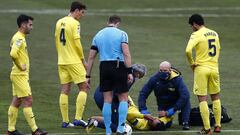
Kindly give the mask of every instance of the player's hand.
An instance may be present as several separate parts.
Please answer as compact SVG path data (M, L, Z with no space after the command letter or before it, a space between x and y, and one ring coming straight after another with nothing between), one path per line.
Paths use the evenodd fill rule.
M22 71L26 71L27 69L26 64L22 64L21 67L22 67Z
M170 109L165 112L167 112L166 116L169 117L173 116L175 113L175 112L174 108L170 108Z
M133 82L133 75L132 74L128 74L128 84L132 84Z
M163 117L167 115L167 112L165 111L158 111L158 113L159 117Z
M197 66L199 65L195 63L191 65L192 70L194 71Z

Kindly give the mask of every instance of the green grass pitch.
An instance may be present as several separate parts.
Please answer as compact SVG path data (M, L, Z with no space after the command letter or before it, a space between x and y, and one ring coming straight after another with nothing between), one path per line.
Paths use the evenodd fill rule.
M222 50L220 56L221 98L222 104L228 109L229 115L234 119L231 123L221 125L225 131L221 134L235 135L240 134L239 128L240 122L239 90L240 86L239 80L240 76L239 70L240 64L238 59L240 48L239 44L240 0L203 0L199 1L195 0L113 0L81 0L87 5L88 9L86 16L81 21L81 34L85 57L87 58L92 39L96 32L105 26L109 15L116 14L120 15L122 18L121 28L127 32L129 37L129 44L133 63L142 63L146 65L148 69L148 73L143 79L138 81L132 88L131 94L135 102L137 102L138 92L151 75L157 71L160 62L164 60L170 61L173 65L181 71L191 94L191 101L192 107L197 106L197 98L192 94L193 75L185 56L185 48L190 35L192 31L188 23L188 17L194 13L202 13L205 17L206 26L215 30L219 33L220 37ZM73 134L84 134L85 130L80 128L72 129L63 129L60 127L61 123L61 118L58 100L59 100L60 88L57 67L57 58L54 40L54 30L57 19L67 15L70 4L73 1L65 0L0 0L0 105L0 134L6 133L7 129L7 113L12 94L9 76L12 64L9 55L9 45L10 39L17 29L16 18L20 13L25 13L34 17L34 28L31 34L27 38L29 52L31 65L30 74L30 80L33 96L33 109L38 126L54 134L72 133ZM84 120L93 115L97 115L102 114L97 108L93 100L94 89L98 84L98 62L96 62L93 69L91 89L88 96L86 108L84 115ZM178 124L176 115L173 126L167 133L170 135L192 134L202 127L192 127L190 132L182 132L181 128ZM69 108L70 120L74 120L75 108L75 101L77 92L77 87L73 85L69 101ZM16 128L25 133L31 133L23 114L20 109ZM155 115L157 109L153 93L149 98L147 103L150 111ZM97 129L92 132L98 134L104 132L104 130ZM147 132L138 132L134 131L133 134L151 134ZM165 132L150 133L153 134L164 134Z

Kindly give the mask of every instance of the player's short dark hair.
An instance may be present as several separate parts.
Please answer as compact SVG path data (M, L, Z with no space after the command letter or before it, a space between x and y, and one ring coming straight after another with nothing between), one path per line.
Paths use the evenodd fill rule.
M188 23L191 25L193 25L193 23L195 23L199 25L204 25L204 21L203 17L199 14L193 14L189 19Z
M112 24L111 23L115 24L119 22L121 22L121 18L120 17L116 15L113 15L109 17L108 22L108 23Z
M17 20L17 24L20 29L22 23L26 23L30 20L32 20L33 22L34 18L33 17L23 14L22 14L18 16Z
M77 9L82 10L82 9L86 10L86 5L85 5L78 1L74 1L74 3L73 1L71 5L70 12L76 11L75 10Z
M166 127L164 123L163 122L159 122L159 124L158 122L153 130L159 131L163 131L166 130Z

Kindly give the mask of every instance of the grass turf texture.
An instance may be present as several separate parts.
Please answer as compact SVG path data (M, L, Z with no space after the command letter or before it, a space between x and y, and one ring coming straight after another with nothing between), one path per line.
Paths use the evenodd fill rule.
M239 129L240 121L239 110L239 97L238 99L240 85L238 79L240 75L238 71L240 65L237 58L240 49L239 45L239 25L240 17L223 17L224 14L237 15L240 13L240 2L237 0L221 0L223 1L211 0L194 1L184 0L180 1L176 0L169 1L165 0L130 0L121 0L121 2L117 0L83 0L88 8L88 12L85 17L81 20L81 34L85 57L87 58L92 39L96 32L105 26L108 15L115 14L122 14L122 20L121 28L127 32L129 36L129 44L132 55L133 63L142 63L146 65L148 69L148 73L143 79L138 81L132 88L131 94L135 102L137 102L138 92L151 75L155 73L158 69L159 63L164 60L170 61L173 65L181 71L191 94L191 99L192 107L197 106L197 98L192 94L193 75L185 56L185 48L190 35L192 31L187 23L189 15L193 13L212 14L219 16L205 18L206 26L215 30L219 33L221 42L222 51L220 55L220 61L221 93L222 103L228 110L229 114L234 120L228 124L223 124L223 129L230 130ZM11 60L9 56L9 45L10 39L17 29L16 18L20 13L13 13L3 12L11 9L26 10L31 10L28 14L34 17L34 28L32 32L27 38L31 66L30 73L30 79L33 96L33 109L38 126L46 130L51 133L85 133L84 129L61 129L61 116L58 103L60 90L57 67L57 58L54 40L54 31L56 20L67 14L36 14L31 12L32 10L59 9L64 9L68 10L71 1L63 0L38 0L20 0L16 1L12 0L5 1L1 0L0 9L1 20L0 23L0 88L0 134L6 133L7 127L7 113L12 94L9 76L11 69ZM93 95L95 88L98 84L98 63L96 59L94 66L92 77L91 86L84 115L84 120L93 115L97 115L101 114L93 100ZM77 92L77 87L73 85L69 100L69 108L70 120L74 120L75 110L75 101ZM17 129L25 133L30 133L30 129L28 126L21 109L17 121ZM155 116L157 109L153 93L148 99L147 103L149 109ZM173 126L170 130L181 131L181 127L178 125L176 116ZM170 10L159 10L147 11L148 8L157 9L165 9L170 8ZM101 9L107 9L110 10L99 15ZM227 135L239 134L239 132L228 132ZM191 130L198 130L202 127L192 127ZM105 131L100 129L93 132L96 133ZM171 9L181 8L182 10L172 11ZM159 14L164 14L166 17L158 17ZM131 11L135 9L141 9L137 12ZM173 135L184 133L167 133ZM116 11L123 8L123 12ZM196 134L191 132L183 134ZM143 14L149 15L144 18ZM179 17L177 14L184 15ZM186 8L194 8L189 10Z

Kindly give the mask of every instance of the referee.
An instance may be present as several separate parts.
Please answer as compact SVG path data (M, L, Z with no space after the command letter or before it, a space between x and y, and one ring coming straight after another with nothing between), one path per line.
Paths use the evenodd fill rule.
M119 101L120 101L118 109L119 114L118 123L117 134L119 135L124 134L124 127L126 119L128 108L128 102L127 104L128 96L128 87L127 83L131 83L133 80L131 65L131 57L128 45L128 37L127 33L119 29L118 28L122 19L118 15L114 15L109 17L107 27L102 29L97 33L93 39L91 48L89 54L88 61L87 76L87 82L90 83L90 78L92 66L97 53L99 53L100 69L100 91L103 92L104 99L104 103L102 111L103 116L106 129L106 134L108 135L112 133L110 126L111 122L111 115L112 111L111 107L112 101L112 95L113 91L118 94Z

